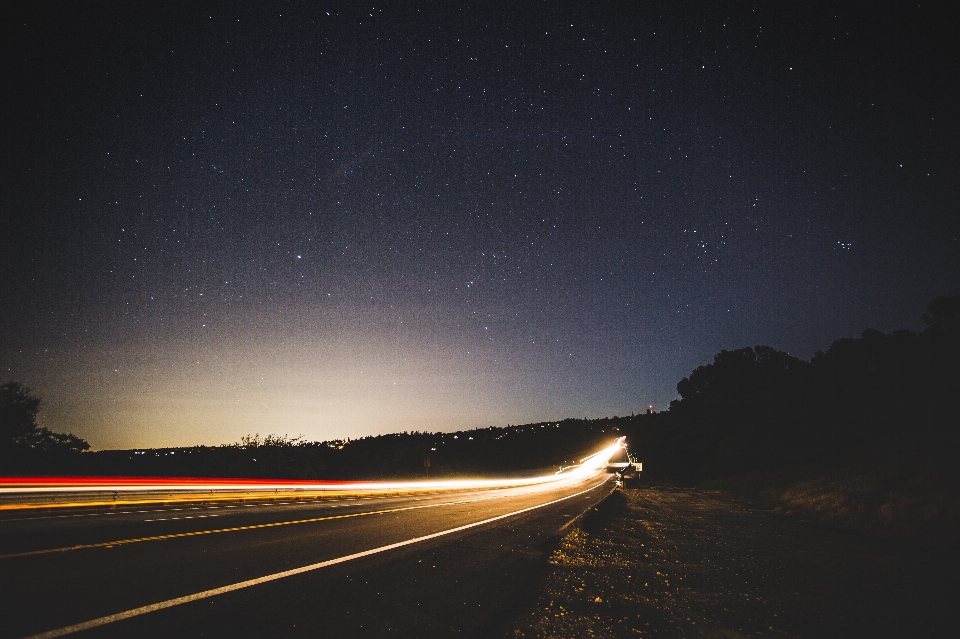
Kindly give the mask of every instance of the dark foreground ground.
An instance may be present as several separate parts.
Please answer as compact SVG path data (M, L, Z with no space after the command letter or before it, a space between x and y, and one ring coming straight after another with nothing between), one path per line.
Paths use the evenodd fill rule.
M507 637L569 638L576 637L812 637L960 637L959 561L945 548L939 550L876 538L762 510L714 492L663 488L620 489L573 526L550 558L551 570L535 603L518 617L506 632Z

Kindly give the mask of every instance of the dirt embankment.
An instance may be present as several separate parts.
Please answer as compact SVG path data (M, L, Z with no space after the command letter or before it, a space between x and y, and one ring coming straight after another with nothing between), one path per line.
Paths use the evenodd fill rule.
M952 609L957 600L958 561L928 548L899 543L760 510L714 491L660 488L618 490L566 535L551 558L552 569L534 606L519 616L507 635L515 638L628 637L944 637L953 626Z

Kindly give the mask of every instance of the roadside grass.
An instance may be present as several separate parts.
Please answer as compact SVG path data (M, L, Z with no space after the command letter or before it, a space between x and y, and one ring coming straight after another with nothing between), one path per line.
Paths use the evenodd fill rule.
M757 507L883 537L940 546L955 542L960 532L960 466L951 446L921 449L888 444L864 448L851 457L818 465L800 465L766 470L698 484L700 488L721 491L746 500Z

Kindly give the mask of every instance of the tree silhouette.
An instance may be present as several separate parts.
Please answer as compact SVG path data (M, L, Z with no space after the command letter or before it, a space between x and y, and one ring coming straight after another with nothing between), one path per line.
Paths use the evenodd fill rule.
M960 331L960 294L956 294L949 296L941 296L933 300L927 307L927 312L921 317L929 330L951 332L955 334Z
M36 419L42 401L19 382L11 381L0 386L0 457L4 462L5 469L13 466L24 467L51 458L60 458L65 455L73 455L89 449L89 444L84 440L71 434L56 433L38 425Z
M41 400L31 394L30 389L25 388L18 382L11 381L0 386L0 448L6 449L12 447L26 445L31 434L38 430L36 422L36 416L39 410Z
M682 399L670 403L671 425L678 455L672 462L685 475L694 478L734 474L781 463L796 457L799 445L802 392L809 364L784 352L762 345L717 353L712 363L700 366L678 383L677 390Z

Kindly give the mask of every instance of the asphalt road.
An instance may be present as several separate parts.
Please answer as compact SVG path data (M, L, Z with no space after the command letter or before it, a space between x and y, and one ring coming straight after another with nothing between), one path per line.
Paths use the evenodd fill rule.
M97 625L68 635L79 637L323 636L482 637L499 634L532 599L547 570L546 558L570 522L602 500L613 486L606 474L572 487L535 491L529 488L447 492L424 495L258 502L7 512L0 515L0 636L27 637L205 592L197 599ZM248 585L243 583L303 568L309 570ZM384 550L356 558L350 556L394 545ZM210 590L237 587L214 595Z

